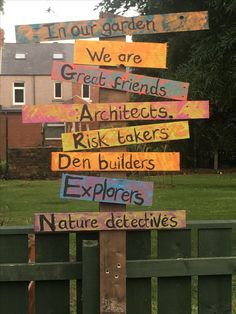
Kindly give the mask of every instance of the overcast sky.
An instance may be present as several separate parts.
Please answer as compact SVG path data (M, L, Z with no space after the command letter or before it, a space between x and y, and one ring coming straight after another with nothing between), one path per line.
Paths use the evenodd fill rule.
M5 42L15 42L15 25L41 23L56 22L75 21L95 19L99 19L99 10L94 11L94 7L101 1L97 0L50 0L27 0L23 1L19 0L5 0L4 9L4 14L0 14L0 27L4 29L5 33ZM133 16L138 15L133 10L125 15L129 16Z

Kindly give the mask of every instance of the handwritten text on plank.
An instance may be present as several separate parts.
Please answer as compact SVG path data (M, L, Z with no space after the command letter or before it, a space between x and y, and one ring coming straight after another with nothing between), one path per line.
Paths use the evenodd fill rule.
M157 97L161 97L179 100L186 100L187 98L189 83L157 78L141 75L132 74L128 72L116 71L104 69L100 69L93 66L87 66L79 65L63 62L55 61L53 64L53 68L51 77L53 80L71 82L96 86L141 94L149 95Z
M128 67L137 67L166 68L167 48L167 43L152 43L130 42L106 41L92 41L76 40L74 47L74 63L77 64L89 65L118 66L122 65Z
M152 205L153 187L153 182L137 181L133 180L121 179L99 177L89 176L83 176L67 174L63 174L62 179L61 191L60 194L61 198L75 199L100 202L105 202L123 204L130 204L148 206Z
M24 123L40 123L73 122L117 121L146 120L177 120L209 118L209 101L164 101L160 102L142 102L120 103L103 103L81 104L59 104L31 105L25 105L22 109L22 117Z
M131 212L100 212L54 213L36 213L34 216L34 228L35 232L57 232L80 231L112 230L140 230L163 229L171 229L186 228L186 212L183 210L178 210L176 211L153 211Z
M114 128L95 130L78 132L74 133L63 133L62 136L63 151L82 150L112 147L146 143L185 139L189 138L189 127L187 121L181 121L179 122L174 122L153 124L133 126L120 128Z
M112 37L126 35L142 34L163 33L174 32L191 31L208 29L208 14L205 10L198 12L186 12L166 14L131 17L125 17L105 18L96 20L61 22L25 25L15 25L16 38L16 42L21 43L62 40L69 39L89 38L96 37Z
M82 152L52 152L51 169L53 171L180 171L180 156L178 152L138 152Z

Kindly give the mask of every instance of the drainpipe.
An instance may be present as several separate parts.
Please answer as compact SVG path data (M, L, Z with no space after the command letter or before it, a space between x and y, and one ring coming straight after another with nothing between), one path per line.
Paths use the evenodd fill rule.
M8 141L8 118L7 111L5 111L5 138L6 138L5 142L6 158L6 167L5 173L4 175L6 180L8 178L9 170L9 163L8 148L9 148Z

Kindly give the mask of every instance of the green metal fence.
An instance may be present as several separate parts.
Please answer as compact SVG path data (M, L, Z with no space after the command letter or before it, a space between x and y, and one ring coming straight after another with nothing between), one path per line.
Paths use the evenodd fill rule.
M209 221L189 222L186 229L176 230L127 232L127 314L134 314L188 314L192 313L207 314L217 314L236 313L235 287L236 261L235 247L236 243L236 220L232 221ZM0 314L24 314L29 313L29 283L35 280L35 314L65 314L69 313L90 314L99 313L99 246L98 233L56 234L35 234L35 240L36 254L34 263L29 263L28 249L29 235L33 234L33 229L26 227L2 227L0 231Z

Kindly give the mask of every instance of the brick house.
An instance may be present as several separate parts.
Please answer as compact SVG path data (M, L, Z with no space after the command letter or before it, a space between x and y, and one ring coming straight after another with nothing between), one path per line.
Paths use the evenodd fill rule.
M7 150L14 148L53 146L61 146L60 134L65 131L66 126L64 123L52 124L22 124L21 109L23 104L32 105L40 105L54 103L60 104L65 103L82 103L84 98L87 101L98 102L99 92L98 88L85 85L74 84L52 81L51 74L52 62L55 60L64 60L73 63L73 44L69 43L32 43L28 44L6 43L0 49L0 160L5 160Z

